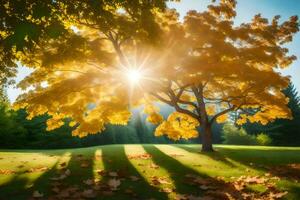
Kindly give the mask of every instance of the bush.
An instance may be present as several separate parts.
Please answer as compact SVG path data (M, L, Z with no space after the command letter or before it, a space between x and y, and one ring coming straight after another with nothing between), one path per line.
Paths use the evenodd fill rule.
M271 144L272 142L272 140L267 134L261 133L259 134L258 134L256 138L258 145L266 146Z
M256 137L251 135L248 135L246 131L242 128L238 128L235 126L231 124L225 124L223 128L223 136L224 142L222 143L226 144L245 145L256 145L257 143Z

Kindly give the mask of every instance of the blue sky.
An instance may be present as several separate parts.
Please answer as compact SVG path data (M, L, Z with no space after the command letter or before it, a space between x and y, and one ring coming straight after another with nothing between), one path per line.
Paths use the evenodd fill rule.
M300 16L300 0L237 0L237 15L235 23L237 24L250 21L253 16L258 13L262 13L263 16L270 19L276 15L281 15L283 20L287 20L290 16L295 15ZM298 60L292 64L290 68L282 71L283 75L290 75L295 86L300 92L300 33L298 33L291 44L287 45L290 50L290 54L295 54L298 58ZM182 19L185 13L191 9L201 11L205 10L207 5L212 1L208 0L181 0L181 2L173 2L169 3L169 7L176 8L180 14ZM12 87L10 87L7 92L10 99L12 103L20 93L20 90ZM22 79L32 72L27 68L19 67L19 71L18 75L16 79L18 81Z

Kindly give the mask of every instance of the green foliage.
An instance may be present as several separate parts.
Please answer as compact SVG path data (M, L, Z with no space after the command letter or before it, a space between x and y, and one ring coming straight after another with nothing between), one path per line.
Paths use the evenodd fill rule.
M272 143L272 139L266 134L265 133L261 133L256 136L257 143L258 145L267 146L271 144Z
M25 138L26 130L21 126L14 120L16 116L14 112L13 112L9 109L9 105L7 101L3 101L1 98L0 103L0 146L4 147L8 147L17 148L22 146L22 142Z
M231 124L228 123L223 126L223 139L224 139L223 143L226 144L245 145L256 145L267 146L271 144L272 142L272 140L267 134L263 133L258 134L257 136L248 134L244 128L239 128L232 124Z
M238 128L235 126L231 124L228 123L224 125L223 130L223 134L224 142L222 143L226 144L245 145L256 145L257 143L255 136L250 135L242 128Z

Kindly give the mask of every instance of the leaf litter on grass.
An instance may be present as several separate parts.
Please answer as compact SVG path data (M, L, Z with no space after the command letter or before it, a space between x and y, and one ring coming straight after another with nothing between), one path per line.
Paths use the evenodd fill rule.
M160 187L160 191L168 194L172 193L175 199L182 200L214 200L225 199L232 200L237 199L254 200L271 200L280 199L289 193L286 191L281 191L277 189L274 182L280 180L278 176L273 176L274 172L270 171L262 176L254 176L246 175L235 178L233 177L229 180L222 177L217 177L213 178L209 177L203 177L192 174L185 174L185 183L191 185L189 186L199 188L202 192L201 196L193 194L176 194L176 189L172 188L172 184L170 180L163 176L150 176L150 185ZM120 186L123 180L135 181L139 181L140 177L128 174L128 170L122 169L114 171L96 170L96 173L107 178L105 182L98 179L87 179L82 181L86 188L81 188L77 186L66 185L63 180L72 174L69 169L65 169L66 165L64 162L59 165L63 168L57 176L49 179L55 182L53 182L51 190L54 194L49 196L49 199L85 199L94 198L100 195L111 196L120 192ZM121 189L123 193L133 198L137 198L137 195L131 187ZM144 154L132 155L130 159L150 159L152 155ZM256 185L263 185L266 189L262 192L252 191L250 186L254 186ZM82 156L78 156L83 168L82 164L90 165L90 161ZM44 194L38 191L34 191L32 197L37 198L44 198ZM153 162L148 165L142 165L145 167L149 167L155 170L161 168ZM288 167L298 170L299 165L295 164L292 164ZM33 171L41 171L45 169L42 167L36 167ZM280 171L284 171L287 169L280 169Z
M196 175L190 174L185 175L186 180L185 182L193 186L198 186L203 192L203 196L198 196L190 194L181 194L177 195L177 200L194 200L201 199L201 200L205 199L216 200L220 199L229 200L237 199L254 200L271 200L280 199L288 193L287 191L282 191L278 190L275 186L273 177L267 176L261 177L263 176L242 176L235 180L226 181L223 177L214 178L208 177L204 178ZM247 186L255 184L265 186L266 190L262 193L257 193L259 192L248 190Z

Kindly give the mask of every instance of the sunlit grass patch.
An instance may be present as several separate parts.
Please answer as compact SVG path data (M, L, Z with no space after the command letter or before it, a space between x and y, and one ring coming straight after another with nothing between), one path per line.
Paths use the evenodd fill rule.
M243 191L257 196L268 194L267 184L274 184L277 193L286 191L285 199L296 199L300 197L300 192L299 176L285 176L285 172L291 172L290 167L298 168L296 163L300 163L300 148L278 148L230 146L216 146L216 152L210 153L200 153L200 145L109 145L96 147L75 149L38 151L0 151L0 171L0 199L12 194L18 199L27 199L32 196L35 191L42 193L44 197L51 197L65 192L69 196L74 195L68 190L76 188L75 194L84 198L83 194L88 196L99 197L104 196L109 199L127 199L138 198L147 199L151 198L160 199L173 199L181 195L204 196L215 190L216 188L229 190L234 194ZM58 181L59 185L54 186ZM280 167L278 172L276 167ZM235 189L242 189L241 191Z

